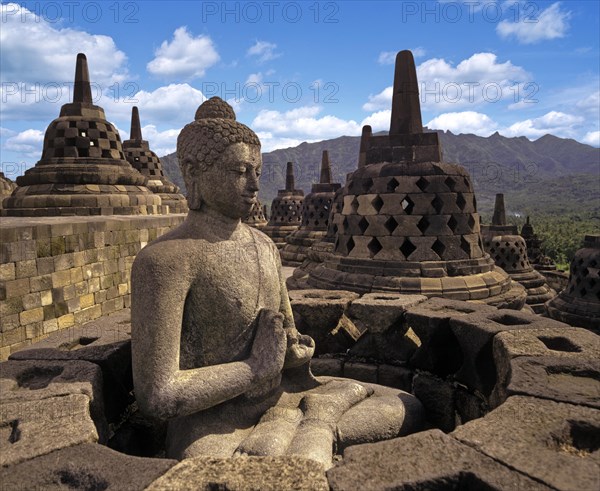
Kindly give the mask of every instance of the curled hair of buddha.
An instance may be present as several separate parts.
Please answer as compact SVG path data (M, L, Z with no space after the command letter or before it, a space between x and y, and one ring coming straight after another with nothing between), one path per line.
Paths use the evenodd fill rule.
M186 125L179 134L177 141L177 155L180 166L186 165L190 162L194 162L198 169L203 171L219 159L224 150L229 146L239 142L260 146L260 142L256 134L244 124L237 122L233 108L219 97L213 97L199 105L195 115L195 121Z

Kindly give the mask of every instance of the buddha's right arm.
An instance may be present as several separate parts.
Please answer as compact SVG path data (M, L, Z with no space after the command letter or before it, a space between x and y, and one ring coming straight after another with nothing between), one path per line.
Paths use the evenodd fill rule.
M134 383L137 402L143 412L163 420L194 413L209 408L247 392L263 380L271 378L282 369L277 360L272 362L257 354L266 351L263 345L261 350L253 349L253 355L247 360L186 370L179 369L181 327L186 296L191 283L190 276L180 264L172 269L166 261L151 261L141 253L132 268L132 356ZM277 334L271 329L263 329L265 339L260 344L267 346L272 345ZM281 328L280 341L284 351L285 335Z

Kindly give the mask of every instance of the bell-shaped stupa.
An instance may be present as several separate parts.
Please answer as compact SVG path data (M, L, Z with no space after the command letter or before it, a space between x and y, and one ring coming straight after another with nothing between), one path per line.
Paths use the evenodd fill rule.
M159 212L161 201L159 196L152 193L146 186L147 179L129 164L125 158L119 134L113 125L107 121L103 109L93 104L86 56L80 52L77 56L73 101L62 106L59 117L50 123L45 134L42 157L35 165L16 180L18 186L10 197L5 200L3 214L11 216L24 216L138 214L155 214Z
M542 248L542 241L535 233L529 217L527 215L526 221L521 230L521 235L525 240L527 247L527 251L530 262L535 269L543 273L557 270L556 263L549 257L544 254Z
M342 289L360 292L387 292L412 293L466 300L475 300L504 307L521 308L525 300L525 290L509 278L483 250L475 198L469 174L459 165L441 162L441 152L437 132L423 132L414 59L410 51L401 51L396 59L390 131L389 135L375 136L367 128L362 135L358 168L345 184L334 253L310 272L308 284L318 288Z
M548 315L555 319L572 325L589 329L600 335L600 234L597 235L587 235L584 240L584 247L577 251L570 265L570 273L568 286L556 297L546 304Z
M266 217L266 204L264 207L260 202L257 197L249 214L243 221L245 223L256 228L261 229L267 225L268 221Z
M295 189L295 183L293 166L293 162L288 162L286 169L286 184L284 190L279 190L277 196L272 200L270 217L267 226L261 229L265 233L272 239L279 249L285 247L285 238L290 234L298 229L301 223L304 194L303 190Z
M130 139L123 141L123 148L125 156L128 162L143 175L148 179L147 186L153 193L158 194L161 198L163 207L165 205L169 206L169 213L185 213L188 211L187 200L180 192L179 187L169 180L164 173L159 157L150 149L148 141L144 140L143 141L138 107L134 106L132 110L130 133Z
M484 239L484 248L494 260L496 265L508 273L511 279L520 283L526 290L527 296L526 303L537 314L544 314L546 310L544 304L556 296L556 292L549 287L544 276L533 268L529 261L526 242L523 237L517 234L516 226L507 225L504 203L504 198L503 194L497 194L492 222L488 229L488 234Z
M341 188L341 183L332 183L331 168L328 151L324 149L322 157L319 183L313 184L310 193L304 198L302 210L302 219L300 227L295 231L286 237L286 244L281 251L282 264L289 266L299 266L306 259L309 248L318 241L324 238L327 232L333 199L336 191Z

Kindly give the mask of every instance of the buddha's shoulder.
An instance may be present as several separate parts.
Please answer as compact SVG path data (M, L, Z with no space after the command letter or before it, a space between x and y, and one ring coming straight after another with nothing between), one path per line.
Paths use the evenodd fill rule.
M255 241L260 244L265 246L272 247L276 248L276 246L270 237L261 231L253 227L245 225L250 231Z

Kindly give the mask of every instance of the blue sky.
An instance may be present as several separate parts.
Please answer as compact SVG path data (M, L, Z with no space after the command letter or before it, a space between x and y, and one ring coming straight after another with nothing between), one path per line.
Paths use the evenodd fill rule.
M509 0L366 2L265 1L247 2L77 1L2 2L1 47L1 92L0 145L3 171L15 177L40 158L45 128L70 98L76 52L86 52L96 101L120 131L122 140L128 138L131 106L139 106L144 137L160 156L174 151L179 129L192 120L195 110L205 96L220 95L235 107L239 119L259 133L264 151L347 135L359 135L362 124L371 124L375 130L388 129L394 54L401 49L412 49L417 63L424 123L433 128L488 136L496 131L506 136L525 136L534 140L548 133L600 147L600 57L599 36L600 2L594 0L561 2Z

